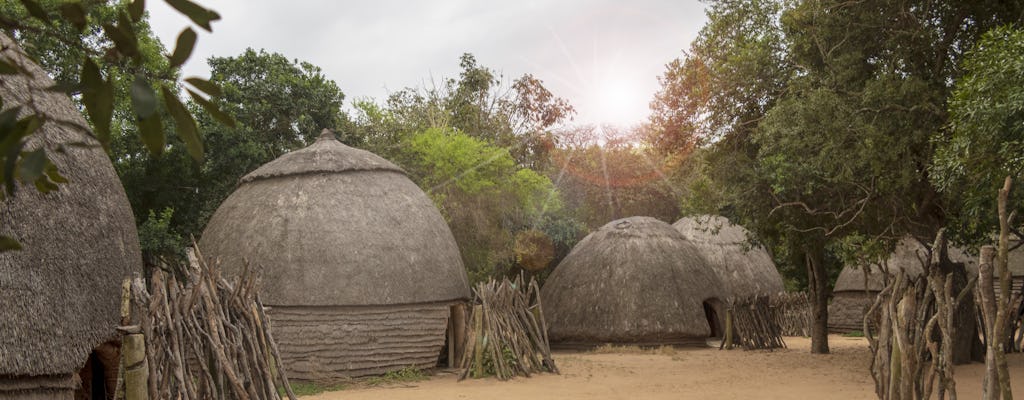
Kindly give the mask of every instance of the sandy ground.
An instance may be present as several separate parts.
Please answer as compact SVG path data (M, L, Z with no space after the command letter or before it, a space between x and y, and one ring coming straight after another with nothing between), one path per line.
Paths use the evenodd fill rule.
M873 383L867 371L870 357L866 339L830 336L831 355L811 355L809 339L793 337L785 339L790 348L776 351L720 351L716 348L698 349L660 349L645 351L635 349L555 354L555 360L561 371L561 375L546 374L504 382L491 378L459 382L452 372L439 372L428 380L388 387L352 389L306 397L303 400L356 399L378 400L385 399L737 399L874 399ZM958 394L963 398L973 399L980 398L983 364L973 364L956 368ZM1010 361L1014 394L1024 395L1024 354L1012 354Z

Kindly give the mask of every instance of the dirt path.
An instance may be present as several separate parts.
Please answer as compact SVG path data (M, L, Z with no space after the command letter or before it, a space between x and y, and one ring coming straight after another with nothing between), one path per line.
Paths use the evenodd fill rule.
M802 338L786 338L789 349L772 352L720 351L716 349L667 349L644 351L629 349L609 352L569 353L555 354L562 375L544 375L504 382L491 378L458 382L453 374L440 373L428 380L394 387L355 389L304 397L303 400L462 399L801 399L874 399L873 382L866 372L870 357L865 339L833 336L829 340L833 354L820 356L809 354L809 340ZM979 398L983 364L957 367L958 392L962 398ZM1016 354L1011 357L1011 374L1015 380L1013 388L1015 394L1024 394L1024 356Z

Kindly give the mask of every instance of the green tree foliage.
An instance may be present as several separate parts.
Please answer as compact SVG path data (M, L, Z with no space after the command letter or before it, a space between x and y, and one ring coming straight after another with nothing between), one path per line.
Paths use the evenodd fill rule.
M556 144L552 130L570 118L574 111L566 101L553 95L540 80L528 74L508 83L491 69L479 65L473 55L465 54L460 58L461 74L429 88L407 88L392 94L381 105L370 98L353 101L355 112L342 128L343 134L363 147L399 164L433 199L448 221L473 281L523 270L514 252L516 237L535 239L537 231L551 239L554 256L548 266L556 264L582 235L584 228L562 204L562 197L549 178L551 152ZM540 269L531 258L531 268L540 279L550 270ZM521 242L520 249L531 247Z
M198 236L208 219L224 199L233 191L238 180L247 173L289 151L303 147L322 129L340 126L344 117L340 109L344 95L335 83L324 76L320 68L308 63L288 59L282 55L249 49L236 57L215 57L210 59L212 82L222 88L216 104L224 110L236 116L237 124L233 127L217 123L217 117L193 105L208 153L201 163L196 163L188 154L187 147L174 140L161 157L150 157L138 142L126 142L114 164L124 183L138 221L146 221L148 214L170 208L174 210L168 229L179 237ZM163 250L143 247L144 252Z
M663 79L663 89L652 106L662 146L689 151L688 143L709 143L702 172L707 178L693 181L717 186L716 190L692 191L714 195L708 199L724 212L782 248L793 264L805 263L815 305L814 352L827 352L826 330L829 267L830 251L841 248L845 240L892 241L906 233L928 238L945 223L948 204L931 184L928 174L934 136L943 132L951 83L960 78L959 63L965 50L989 27L1021 17L1020 6L991 2L961 2L919 1L911 2L806 0L802 1L713 2L709 10L709 20L685 59L672 64Z
M530 169L518 166L508 150L456 130L432 128L412 136L403 148L407 162L403 166L434 201L448 222L460 248L471 282L478 282L493 276L517 271L514 251L516 232L533 229L545 233L557 246L575 242L575 231L567 235L564 218L560 218L563 210L560 195L548 178Z
M950 105L950 136L938 138L939 146L934 159L932 179L945 195L962 205L960 213L954 215L953 224L966 239L985 240L998 229L995 194L1006 176L1012 176L1017 183L1024 179L1024 30L1008 26L991 30L977 43L962 64L967 75L957 83ZM1024 212L1024 202L1017 202L1013 207L1019 216ZM1014 228L1019 237L1022 229L1018 226Z
M575 111L567 101L554 95L543 86L543 82L532 75L526 74L509 83L493 70L479 65L472 54L464 54L459 61L462 71L458 79L450 78L430 88L407 88L391 94L381 106L366 99L357 101L354 123L344 130L354 137L366 137L368 149L390 158L397 158L396 150L400 143L412 135L430 128L454 128L472 137L481 139L498 147L507 148L518 164L541 170L553 145L550 130L571 119Z
M150 31L146 18L144 0L79 2L20 0L0 3L0 29L19 43L32 58L49 71L58 83L57 89L64 90L81 105L98 142L110 151L113 142L123 142L127 136L142 142L151 155L158 156L168 147L164 127L173 127L177 133L175 137L193 160L203 160L204 150L192 111L186 108L179 97L179 67L190 57L197 36L191 27L182 31L171 54L163 54L163 47ZM15 174L4 174L5 195L13 195L17 187L15 178L25 184L33 182L38 190L48 192L65 181L43 151L24 152L22 148L35 129L45 123L53 123L43 109L30 102L28 114L15 122L19 109L7 110L0 125L0 165L12 166L22 172ZM224 124L232 125L234 121L203 96L217 96L220 88L202 79L191 77L184 80L194 101ZM216 13L188 0L167 0L170 5L207 31L212 29L210 23L221 18ZM1 74L26 74L25 67L4 61L0 65Z

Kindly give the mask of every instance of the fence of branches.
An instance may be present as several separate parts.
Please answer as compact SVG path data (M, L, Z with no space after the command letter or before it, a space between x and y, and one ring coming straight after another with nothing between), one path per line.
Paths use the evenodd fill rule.
M221 276L217 266L206 263L200 255L184 268L185 280L158 270L154 272L148 285L140 278L125 282L122 303L123 346L119 382L115 397L129 400L146 399L281 399L280 388L289 399L296 400L281 364L280 355L270 329L270 323L258 294L259 280L255 272L246 267L238 277L229 281Z

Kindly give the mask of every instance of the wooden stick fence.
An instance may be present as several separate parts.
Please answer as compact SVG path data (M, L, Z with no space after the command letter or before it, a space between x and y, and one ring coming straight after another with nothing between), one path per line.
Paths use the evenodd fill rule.
M528 376L540 372L559 373L552 357L540 297L540 290L535 280L531 279L528 284L524 284L523 277L519 276L513 282L506 279L478 284L474 291L475 303L467 320L472 321L466 339L465 351L460 366L463 370L460 380L470 376L477 378L492 374L503 381L516 376Z
M806 293L802 292L787 293L783 292L771 296L769 300L771 307L775 309L775 314L783 336L809 336L812 322L810 310L810 303Z
M779 323L778 310L770 304L769 296L753 296L730 299L728 303L727 318L731 318L727 323L727 329L731 328L733 332L726 332L726 338L719 347L728 349L732 347L732 338L738 338L740 346L747 350L785 348L785 343L782 337L782 330Z
M144 388L140 390L137 382L132 387L129 371L140 364L122 362L122 370L126 370L125 381L127 400L148 399L282 399L277 388L284 388L288 398L292 400L296 398L281 366L282 362L258 293L259 280L256 273L246 266L236 281L230 282L223 278L216 267L205 262L197 250L197 258L187 270L188 283L180 282L173 276L155 270L151 280L152 291L138 278L126 285L125 304L130 303L135 324L127 325L127 315L123 315L123 331L140 340L144 339L144 361L148 377L143 380Z

